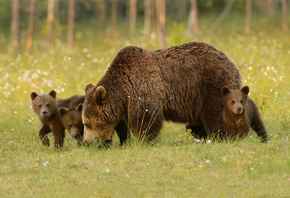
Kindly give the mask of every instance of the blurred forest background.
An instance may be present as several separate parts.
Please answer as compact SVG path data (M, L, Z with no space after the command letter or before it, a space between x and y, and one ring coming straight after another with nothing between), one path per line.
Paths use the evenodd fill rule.
M288 31L288 20L289 1L285 0L0 0L0 39L1 51L18 52L24 52L29 55L33 49L38 47L33 40L46 40L45 46L52 46L56 41L65 44L68 48L72 48L76 37L85 29L91 29L96 35L105 34L117 39L124 36L132 36L145 35L148 39L152 39L158 41L159 47L166 47L166 29L170 28L177 28L180 26L173 24L183 24L186 28L186 34L196 39L201 34L210 32L214 33L224 20L231 20L232 14L229 18L229 13L235 13L236 15L243 16L243 21L231 24L231 26L242 27L243 33L250 33L252 29L258 30L269 29L284 32L286 35ZM206 27L202 27L205 19L210 21L206 23Z

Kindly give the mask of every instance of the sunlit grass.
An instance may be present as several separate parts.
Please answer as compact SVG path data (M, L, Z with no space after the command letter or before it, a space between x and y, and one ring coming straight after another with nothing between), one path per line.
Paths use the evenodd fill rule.
M140 144L134 140L120 148L118 139L115 134L112 148L106 150L93 147L77 147L75 142L67 132L63 152L41 146L38 134L40 122L31 109L30 92L43 93L55 88L58 97L65 98L75 94L84 94L84 88L87 83L97 83L116 54L121 48L129 44L151 49L158 49L156 35L149 39L141 34L131 38L124 36L115 39L108 35L96 34L88 30L77 30L74 48L68 51L63 43L56 39L53 47L47 47L44 41L38 40L31 56L6 53L0 54L0 131L1 135L0 146L0 183L0 197L48 197L54 196L91 197L192 197L196 196L215 197L272 197L289 195L290 168L289 153L289 107L290 67L289 63L290 51L290 39L277 31L264 31L257 29L247 35L240 31L233 30L226 24L224 29L220 28L210 34L205 31L198 37L187 37L184 25L175 24L167 28L167 47L194 40L209 42L226 53L240 68L244 85L250 86L250 96L258 105L270 137L268 144L261 144L256 134L252 132L244 140L228 142L195 141L185 130L184 124L166 123L158 139L153 146L149 144Z

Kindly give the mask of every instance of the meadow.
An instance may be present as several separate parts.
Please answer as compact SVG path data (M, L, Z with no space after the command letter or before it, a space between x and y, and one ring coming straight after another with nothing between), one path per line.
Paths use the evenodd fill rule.
M270 137L268 143L261 143L254 131L241 141L215 142L208 140L199 142L186 132L184 124L166 122L160 136L154 145L137 143L135 139L121 147L115 134L112 147L108 149L98 149L94 147L77 147L76 143L67 132L63 150L59 151L42 146L38 134L41 124L31 108L30 92L35 91L39 93L49 92L52 88L57 91L57 97L64 98L77 94L84 94L84 88L87 83L96 84L105 72L112 59L121 48L128 45L136 45L149 49L158 49L158 43L155 36L149 37L140 32L133 37L119 35L116 39L108 32L96 33L90 28L76 27L74 47L69 51L60 39L56 39L52 47L48 47L43 39L36 39L30 56L8 52L9 45L4 37L0 39L0 44L7 47L0 49L0 181L0 197L290 197L290 156L289 152L290 86L290 62L290 36L284 34L277 28L268 28L267 23L263 21L248 34L243 33L243 27L225 23L214 32L210 33L206 32L207 22L201 20L201 35L197 37L187 37L186 26L182 24L172 23L167 27L166 46L170 46L194 40L209 42L225 52L237 65L241 72L244 85L250 86L250 96L258 106ZM236 24L245 24L241 19L234 19Z

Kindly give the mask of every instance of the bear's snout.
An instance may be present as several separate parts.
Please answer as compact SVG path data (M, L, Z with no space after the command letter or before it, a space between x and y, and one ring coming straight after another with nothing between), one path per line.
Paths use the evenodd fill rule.
M240 106L238 108L237 106L237 111L240 115L243 111L243 108Z
M48 116L48 112L49 111L45 110L43 111L42 112L43 117L44 116Z

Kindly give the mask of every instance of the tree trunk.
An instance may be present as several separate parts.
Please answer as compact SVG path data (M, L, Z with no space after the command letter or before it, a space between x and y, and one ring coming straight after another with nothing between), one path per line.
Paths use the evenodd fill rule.
M190 0L191 6L191 7L189 15L189 22L188 31L188 35L192 35L192 31L194 34L194 35L198 36L199 34L199 25L198 16L197 1L195 0ZM191 29L192 28L194 29Z
M145 22L144 21L145 25L145 33L146 35L150 35L151 23L151 21L150 16L152 11L151 8L151 2L152 4L151 0L146 0L144 1L145 5L144 7L145 9L145 18L144 16Z
M165 12L166 14L165 5L165 0L156 0L156 12L157 16L158 30L158 38L160 47L163 48L165 47L165 19L166 21Z
M73 44L73 40L74 26L74 14L75 16L74 9L75 5L73 4L75 4L74 0L69 0L69 5L68 22L68 28L67 41L67 45L69 49L71 49Z
M12 42L12 46L13 50L15 50L19 51L20 49L20 39L19 22L19 0L12 0L12 17L11 26Z
M98 5L100 13L99 24L99 30L103 30L105 29L106 19L106 7L105 2L104 0L100 0L99 2L98 0Z
M47 40L49 45L52 45L52 39L53 41L52 32L52 25L54 18L54 0L48 0L47 18Z
M251 29L251 25L252 11L252 0L246 0L246 20L245 31L246 33L250 33Z
M152 36L152 34L154 31L155 23L154 8L154 4L153 0L147 0L143 1L145 2L145 19L144 17L145 21L145 34L148 36Z
M267 6L268 14L272 19L274 17L275 13L275 4L274 0L267 0Z
M111 30L114 37L116 38L118 37L117 26L117 0L112 0L111 16Z
M26 54L29 55L30 55L32 46L33 36L34 23L35 9L35 0L30 0L29 15L28 33L27 37L26 48Z
M136 0L130 0L130 32L133 36L135 34L136 22Z
M281 0L282 8L282 29L285 35L286 34L288 33L287 17L287 4L286 0Z
M237 0L230 0L220 15L211 26L210 28L210 32L213 32L219 25L229 13Z

